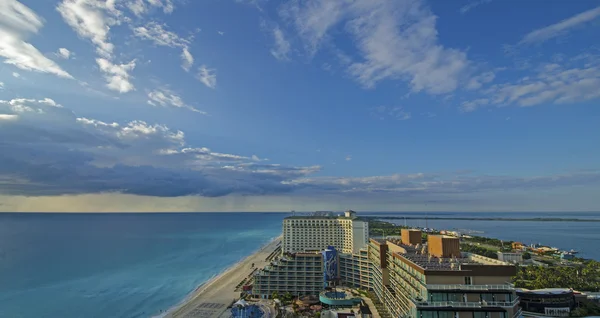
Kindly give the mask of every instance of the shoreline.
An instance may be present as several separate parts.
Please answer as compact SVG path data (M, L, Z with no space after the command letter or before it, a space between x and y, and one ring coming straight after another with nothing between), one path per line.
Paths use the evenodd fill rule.
M231 301L238 298L240 293L234 291L236 285L244 279L250 272L246 273L243 269L250 269L250 263L258 264L253 268L260 268L266 265L265 258L278 247L283 235L279 235L260 247L252 253L226 268L221 272L200 285L180 302L159 315L151 316L154 318L173 318L185 316L191 312L198 309L203 302L217 303L223 306L211 313L213 317L218 317L224 312ZM214 284L221 281L219 286Z
M472 221L512 221L519 222L517 221L536 222L600 222L600 219L593 219L571 218L549 218L545 217L533 218L515 218L493 217L450 217L428 216L395 216L373 217L367 216L363 218L369 219L380 220L449 220Z
M373 220L398 226L402 227L404 225L400 224L394 223L394 221L404 219L404 217L383 217L381 218L373 218ZM468 234L469 236L490 239L498 240L502 241L503 239L499 238L496 236L490 236L483 231L482 233L472 234ZM575 256L575 258L584 261L600 261L600 258L591 257L587 255L584 258L581 254L577 254L580 256ZM436 220L462 220L462 218L439 218ZM424 219L426 218L411 218L407 217L406 219L417 220ZM497 221L495 220L487 220L480 218L468 220L474 220ZM439 231L441 229L432 228L428 228L435 231ZM570 248L566 248L562 251L566 251ZM596 220L595 222L600 222L600 220ZM551 246L549 245L545 245L541 244L544 246ZM374 237L373 234L369 236ZM519 220L518 218L513 221ZM427 219L431 221L431 218ZM542 242L537 242L540 244ZM559 248L559 253L561 250ZM525 240L522 241L525 242Z

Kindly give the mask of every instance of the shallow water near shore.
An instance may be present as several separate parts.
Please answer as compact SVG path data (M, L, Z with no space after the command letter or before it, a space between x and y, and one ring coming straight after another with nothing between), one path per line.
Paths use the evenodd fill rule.
M281 233L281 222L285 214L201 213L191 214L0 214L0 317L149 317L157 315L179 303L200 285L258 249Z
M281 221L288 213L230 213L90 214L14 214L0 214L0 317L63 317L67 318L94 317L128 318L157 316L181 302L199 286L255 251L281 234ZM484 236L539 242L551 245L557 239L557 247L581 249L583 256L598 258L600 236L594 228L598 223L575 222L556 224L549 222L447 221L429 221L429 227L444 228L466 228L485 231ZM506 213L470 213L474 217L506 217ZM424 226L424 220L413 220L414 225ZM557 217L553 212L542 216Z

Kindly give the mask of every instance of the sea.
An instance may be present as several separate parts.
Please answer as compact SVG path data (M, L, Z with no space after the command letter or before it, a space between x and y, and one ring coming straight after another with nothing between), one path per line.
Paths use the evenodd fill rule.
M158 213L106 214L0 213L0 318L6 318L95 318L114 318L159 317L191 295L195 289L280 235L282 219L290 213ZM600 260L600 223L586 222L475 221L435 220L407 220L408 225L446 229L461 229L484 232L478 235L535 243L539 242L564 249L578 249L581 256ZM600 218L600 213L539 213L520 213L521 217L543 217ZM427 213L427 216L472 217L517 217L510 213ZM421 215L425 213L373 213L360 214L380 217ZM392 220L403 225L403 220Z

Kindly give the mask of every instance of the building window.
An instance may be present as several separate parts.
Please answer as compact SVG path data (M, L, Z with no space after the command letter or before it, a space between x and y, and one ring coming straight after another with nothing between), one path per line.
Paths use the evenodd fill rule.
M464 278L465 284L466 285L472 285L472 277L466 277Z
M487 312L475 312L473 313L474 318L489 318L489 313Z

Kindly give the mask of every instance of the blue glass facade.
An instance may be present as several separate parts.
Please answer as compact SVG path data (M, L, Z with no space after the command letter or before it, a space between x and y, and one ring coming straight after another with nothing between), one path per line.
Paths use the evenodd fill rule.
M323 273L324 283L324 288L328 287L330 282L334 280L338 279L338 257L336 249L332 246L328 246L328 248L322 252L323 258L324 269Z

